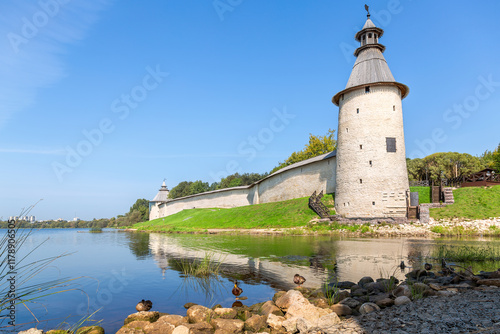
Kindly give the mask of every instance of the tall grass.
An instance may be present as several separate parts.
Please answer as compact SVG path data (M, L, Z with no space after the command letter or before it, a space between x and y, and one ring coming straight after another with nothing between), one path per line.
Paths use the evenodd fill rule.
M448 245L440 245L432 252L432 257L439 259L445 258L447 261L466 262L493 261L500 261L500 249L496 247L488 246L460 246L460 247Z
M7 230L0 240L0 313L9 313L12 306L26 308L33 316L33 323L40 322L30 309L30 306L37 302L42 298L64 292L78 290L74 284L79 277L75 278L64 278L38 283L32 281L50 265L59 258L70 255L70 253L65 253L58 256L50 257L39 259L34 258L34 254L43 244L46 240L21 257L18 251L23 248L34 231L33 229L22 229L18 228L16 223L15 227ZM9 324L10 318L1 317L0 320L0 328L12 327ZM20 216L27 215L36 204L22 210ZM8 279L14 277L15 281L15 286L14 291Z
M184 259L178 262L180 268L183 274L186 276L203 277L218 276L221 264L222 264L225 257L219 256L217 259L216 256L213 252L207 252L202 259L196 259L192 261L186 260Z

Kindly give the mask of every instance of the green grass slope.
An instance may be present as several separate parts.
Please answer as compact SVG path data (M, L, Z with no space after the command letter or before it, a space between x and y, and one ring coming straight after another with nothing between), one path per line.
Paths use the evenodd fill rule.
M500 217L500 185L486 188L480 187L473 187L459 188L453 191L455 203L442 208L430 209L430 215L435 219L449 219L454 218L477 219L486 219L492 217Z
M431 198L430 187L410 187L410 191L413 192L418 192L419 194L419 204L426 203L431 203Z
M184 210L175 214L162 218L133 225L133 228L140 230L180 232L192 231L208 229L226 229L277 228L284 228L304 226L313 218L318 217L308 206L308 197L279 202L261 204L225 209L216 208L210 209L196 209ZM334 214L333 205L333 196L330 194L323 197L323 201L331 210L331 214Z

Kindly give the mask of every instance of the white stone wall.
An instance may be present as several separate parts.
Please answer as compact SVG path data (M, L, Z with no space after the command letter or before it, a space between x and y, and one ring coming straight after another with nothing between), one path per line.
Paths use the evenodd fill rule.
M337 168L335 198L335 204L336 212L346 217L374 218L379 217L406 217L406 199L409 186L406 165L401 97L399 89L395 86L390 85L370 86L370 92L366 93L364 87L344 94L339 100L339 122L337 148ZM386 145L386 137L396 138L396 152L387 152Z
M203 193L176 199L167 202L163 216L171 215L186 209L203 208L228 208L244 206L252 204L248 199L249 191L248 187L238 187L237 189L233 188L230 188L217 191Z
M186 209L201 208L227 208L236 207L254 204L274 202L310 196L314 191L328 193L333 193L335 189L335 172L336 166L335 157L317 161L274 174L259 182L248 186L224 189L171 200L167 202L152 206L150 213L150 220L171 215Z
M162 217L160 214L160 210L159 203L157 202L153 202L155 203L150 204L149 213L149 220L157 219L158 218Z
M259 185L259 195L260 203L264 203L275 202L310 196L314 191L328 193L333 193L335 190L335 171L336 167L335 158L330 158L285 171L274 176L263 180Z

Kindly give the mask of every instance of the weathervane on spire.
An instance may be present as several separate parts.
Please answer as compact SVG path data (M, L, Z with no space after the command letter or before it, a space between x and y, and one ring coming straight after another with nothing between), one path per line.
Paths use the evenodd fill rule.
M369 19L370 15L369 10L369 7L366 3L365 5L365 9L367 12L367 16Z

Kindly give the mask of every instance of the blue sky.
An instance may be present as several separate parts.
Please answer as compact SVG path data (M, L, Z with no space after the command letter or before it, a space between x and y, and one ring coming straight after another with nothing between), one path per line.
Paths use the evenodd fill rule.
M337 130L338 108L331 103L332 96L345 87L355 58L352 53L356 47L354 35L366 21L365 1L267 1L261 0L153 1L63 0L19 1L8 0L0 2L0 215L5 219L43 198L31 212L39 219L106 218L125 213L137 198L152 199L165 177L170 188L184 180L213 182L234 171L263 173L269 171L293 152L302 149L310 134L323 135L331 128ZM500 3L492 0L473 3L467 1L441 2L401 0L369 2L373 22L386 31L380 41L386 48L385 57L396 80L410 86L410 94L403 102L407 156L413 158L437 152L455 151L478 155L497 146L500 141L500 88L499 43L497 24Z

